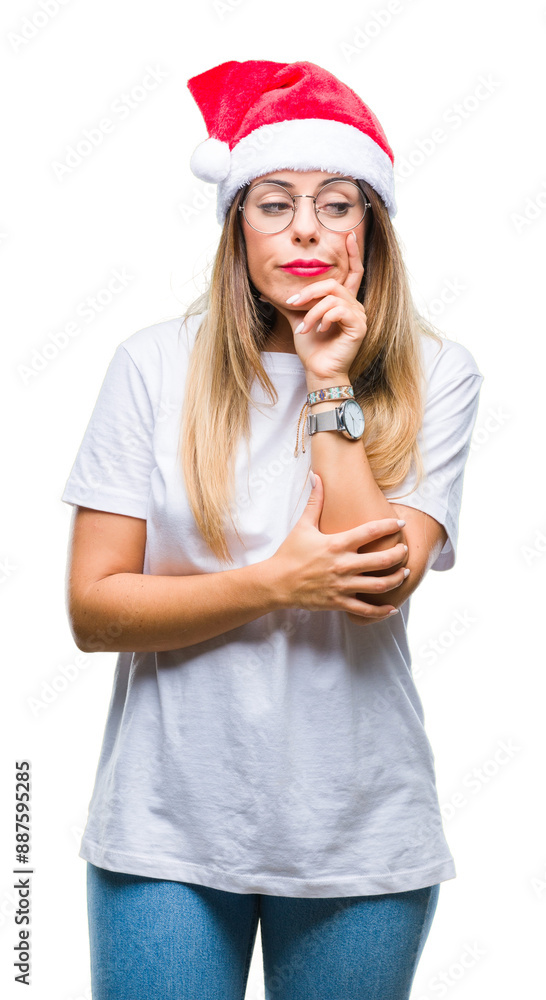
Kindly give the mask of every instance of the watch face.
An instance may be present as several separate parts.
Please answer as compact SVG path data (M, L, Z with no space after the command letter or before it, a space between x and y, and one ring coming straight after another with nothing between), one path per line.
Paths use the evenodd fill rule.
M365 425L364 415L360 406L355 400L348 400L345 404L343 414L344 422L348 432L350 433L352 437L357 439L361 437L363 433Z

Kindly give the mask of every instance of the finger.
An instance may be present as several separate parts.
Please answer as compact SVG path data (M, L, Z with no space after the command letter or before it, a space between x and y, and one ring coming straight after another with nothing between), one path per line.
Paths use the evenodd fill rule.
M286 300L286 304L297 306L313 299L320 298L330 293L348 298L347 291L342 283L332 278L322 280L310 283Z
M365 575L355 578L350 579L347 584L350 594L360 590L364 594L381 594L399 587L410 574L410 569L407 567L400 567L397 571L387 576L371 576Z
M382 605L378 606L369 604L355 598L346 597L344 603L345 605L344 610L353 614L363 621L358 624L364 624L366 620L370 623L382 621L390 616L391 612L399 610L392 605Z
M338 304L327 310L322 317L317 332L328 332L334 323L342 323L345 317L345 325L350 328L351 320L351 315L346 307Z
M402 562L407 553L407 547L402 541L391 547L374 552L358 554L349 553L351 557L348 561L351 573L361 573L380 572L391 568Z
M373 540L398 531L404 526L405 521L392 517L368 521L351 529L338 533L340 543L343 548L357 548Z
M354 231L350 231L347 235L346 240L346 245L348 254L349 270L343 286L355 296L361 283L364 270L363 263L361 259L357 240Z
M329 309L339 304L339 300L332 294L325 297L315 306L310 309L305 315L303 321L303 329L299 332L306 332L312 328L317 323L322 321L325 312Z
M352 623L360 627L365 626L369 627L388 619L397 613L397 609L393 609L391 614L386 615L379 619L376 619L364 617L359 617L350 612L345 612Z

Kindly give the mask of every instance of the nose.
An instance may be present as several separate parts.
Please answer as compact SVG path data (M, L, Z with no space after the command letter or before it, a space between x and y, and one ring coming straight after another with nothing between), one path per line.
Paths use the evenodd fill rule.
M320 224L316 215L313 198L301 194L301 196L295 196L295 212L291 226L293 237L298 238L308 239L319 236Z

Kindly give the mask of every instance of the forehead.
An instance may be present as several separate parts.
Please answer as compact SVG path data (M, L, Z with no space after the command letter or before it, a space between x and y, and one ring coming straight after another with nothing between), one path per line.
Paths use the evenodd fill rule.
M274 182L282 185L291 190L295 190L299 189L306 190L311 188L315 190L332 180L337 179L344 179L356 182L354 176L338 173L331 173L319 170L315 171L302 171L280 170L269 172L254 179L250 184L251 188L266 181Z

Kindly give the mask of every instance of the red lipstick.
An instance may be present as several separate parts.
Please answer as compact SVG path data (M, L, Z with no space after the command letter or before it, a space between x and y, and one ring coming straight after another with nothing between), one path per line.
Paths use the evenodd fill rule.
M317 259L296 259L284 265L281 265L281 269L294 274L306 276L310 276L322 273L329 269L332 265Z

